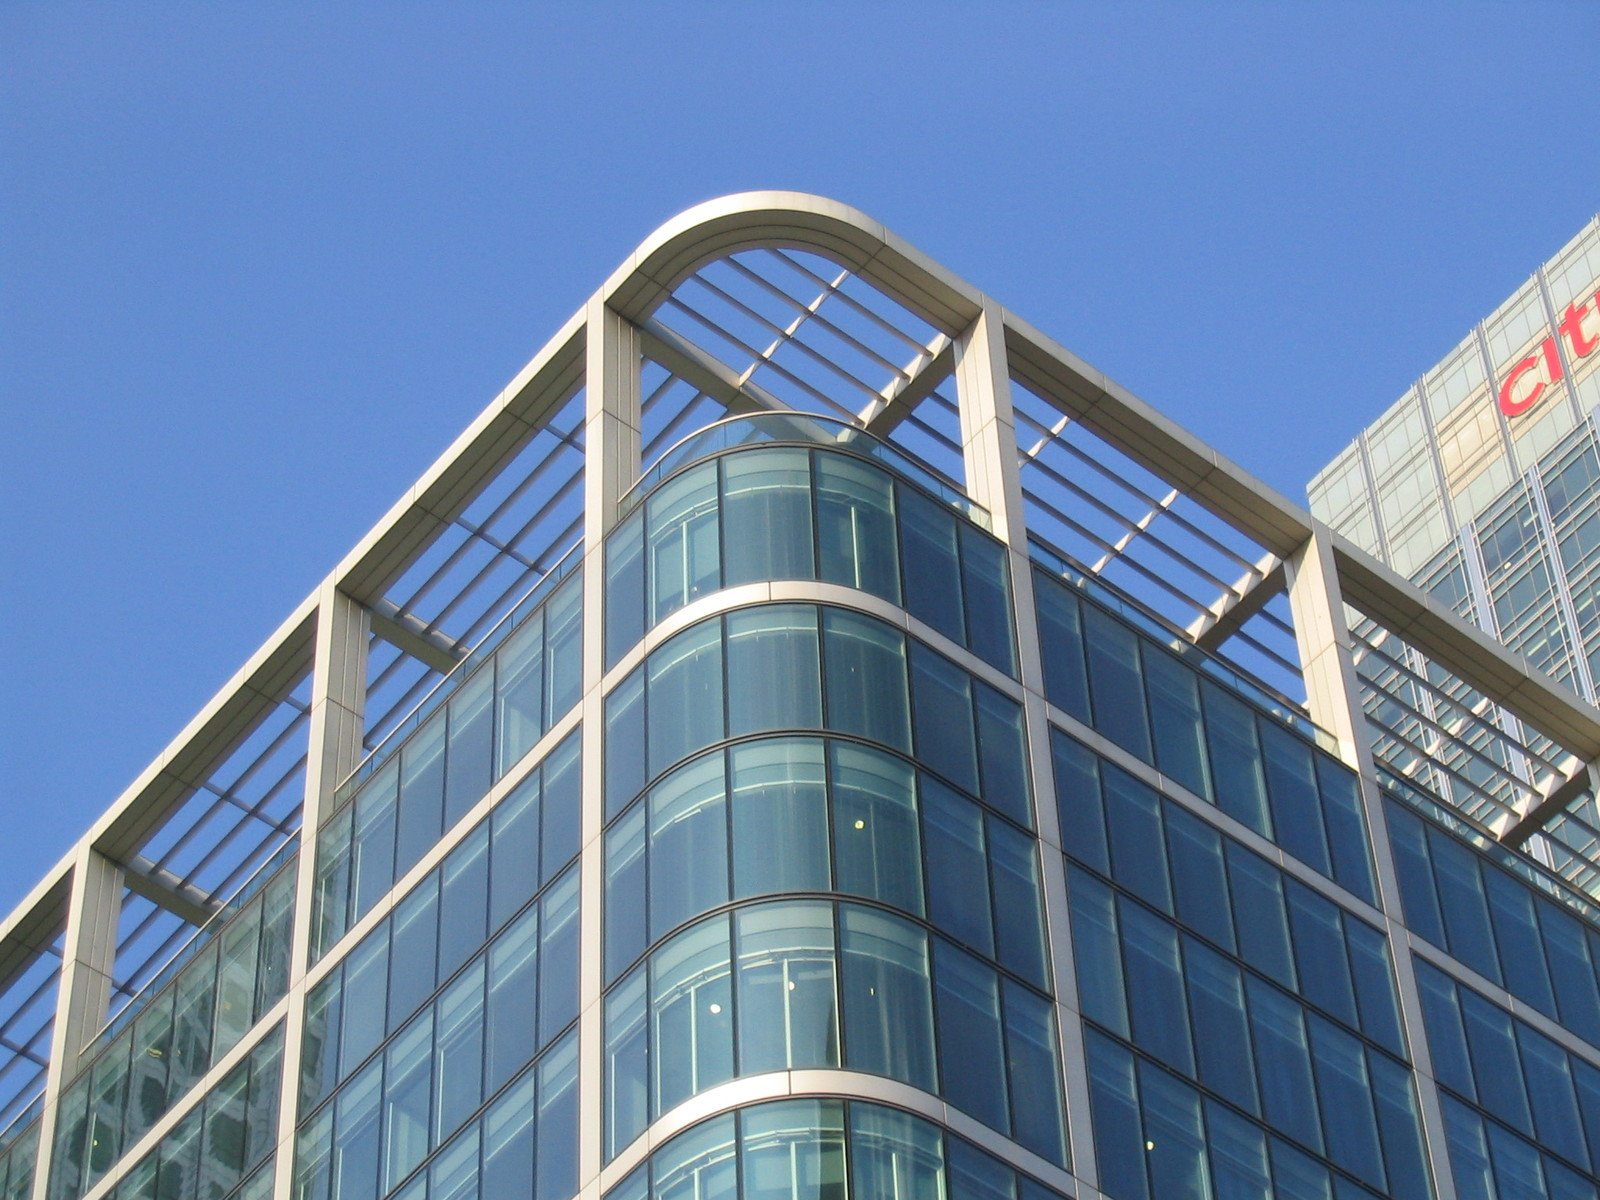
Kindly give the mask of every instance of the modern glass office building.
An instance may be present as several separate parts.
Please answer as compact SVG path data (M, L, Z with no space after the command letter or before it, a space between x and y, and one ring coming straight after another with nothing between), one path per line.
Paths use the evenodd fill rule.
M1311 481L1309 494L1312 513L1411 580L1441 602L1594 703L1600 674L1600 238L1598 216ZM1455 729L1461 713L1489 702L1479 693L1451 693L1430 679L1426 658L1379 644L1365 649L1363 668L1374 680L1373 712L1384 727L1378 753L1485 824L1506 826L1533 779L1518 746L1540 741L1507 712L1496 713L1497 735L1471 739L1473 752L1435 753L1436 726ZM1592 779L1576 780L1552 808L1565 810L1551 834L1535 837L1534 851L1591 893L1600 888L1593 866L1600 826ZM1394 698L1387 712L1380 712L1379 694Z
M1567 785L1566 764L1600 757L1600 712L858 211L810 196L758 192L694 208L647 238L0 926L0 1200L722 1200L1182 1200L1593 1197L1600 1191L1600 909L1540 859L1380 757L1355 627L1425 656L1442 685L1484 694L1527 729L1530 795Z

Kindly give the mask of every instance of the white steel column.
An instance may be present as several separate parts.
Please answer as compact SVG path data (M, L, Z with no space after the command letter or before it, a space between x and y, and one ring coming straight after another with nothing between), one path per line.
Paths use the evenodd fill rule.
M1451 1200L1456 1194L1449 1163L1440 1103L1434 1077L1407 932L1396 920L1403 909L1382 798L1370 746L1353 653L1353 644L1328 528L1314 520L1312 536L1285 562L1289 598L1311 719L1338 740L1343 761L1357 772L1385 924L1412 1064L1422 1084L1418 1098L1428 1157L1440 1200Z
M603 764L604 700L601 685L604 668L604 538L616 521L618 500L639 476L641 447L640 345L638 329L595 297L589 302L586 323L584 511L582 763L582 842L580 896L579 1159L580 1196L598 1198L603 1154L602 1099L603 1061L603 936L602 909L604 866L602 831L604 822Z
M78 1075L84 1048L105 1023L114 968L123 890L121 869L85 840L77 849L71 878L63 951L46 1078L46 1104L41 1117L32 1197L44 1200L47 1190L61 1093Z
M1062 839L1055 799L1041 650L1035 606L1002 309L987 299L978 320L955 341L955 368L967 493L991 514L994 533L1007 545L1020 678L1024 689L1024 710L1036 825L1042 845L1041 878L1064 1072L1064 1093L1072 1174L1093 1187L1098 1180L1092 1135L1085 1051L1070 933Z
M292 931L288 1000L283 1049L273 1200L289 1200L292 1193L296 1126L304 1033L305 998L317 867L317 833L337 787L358 764L362 747L370 624L366 609L338 589L331 576L320 588L312 670L309 740Z

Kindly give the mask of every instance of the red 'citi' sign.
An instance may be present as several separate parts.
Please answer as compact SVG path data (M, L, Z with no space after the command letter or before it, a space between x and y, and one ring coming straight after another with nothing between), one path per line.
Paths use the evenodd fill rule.
M1505 373L1498 395L1499 408L1508 417L1515 417L1525 412L1537 403L1547 387L1563 378L1563 368L1555 337L1547 336L1531 353L1511 366ZM1600 328L1592 335L1584 329L1591 314L1600 313L1600 291L1593 297L1594 307L1587 301L1569 303L1558 325L1558 333L1565 339L1571 360L1575 362L1588 356L1600 346Z

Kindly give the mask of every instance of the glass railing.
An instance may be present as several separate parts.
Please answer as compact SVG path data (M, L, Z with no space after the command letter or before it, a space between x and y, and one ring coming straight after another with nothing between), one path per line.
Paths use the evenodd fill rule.
M568 548L561 557L468 652L452 669L440 679L416 704L367 754L351 774L341 783L324 815L324 820L336 813L347 803L361 783L375 773L393 754L459 687L463 681L503 643L512 630L550 598L556 587L578 568L583 560L581 539Z
M1102 609L1109 610L1146 636L1178 654L1200 672L1250 701L1254 707L1295 731L1332 755L1341 754L1337 738L1312 722L1299 705L1226 664L1198 646L1182 633L1104 580L1089 574L1037 539L1029 541L1032 561L1071 585Z
M1386 794L1467 843L1526 882L1578 912L1600 927L1600 907L1590 898L1563 879L1524 854L1502 843L1491 833L1458 809L1438 798L1415 783L1379 764L1376 774Z
M835 418L803 413L759 413L729 417L688 435L664 452L641 476L619 502L618 520L627 515L656 485L681 468L706 457L741 446L785 443L843 450L883 464L919 485L987 531L994 528L989 513L966 496L959 488L914 459L861 428Z

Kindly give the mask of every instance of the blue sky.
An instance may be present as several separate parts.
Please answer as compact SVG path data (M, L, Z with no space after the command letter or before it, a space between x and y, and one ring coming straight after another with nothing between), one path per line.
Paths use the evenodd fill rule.
M689 204L730 191L779 186L828 194L861 207L1289 495L1600 208L1600 7L1591 3L1451 4L758 5L284 4L100 5L12 0L0 13L0 361L0 848L0 913L21 897L640 239Z

